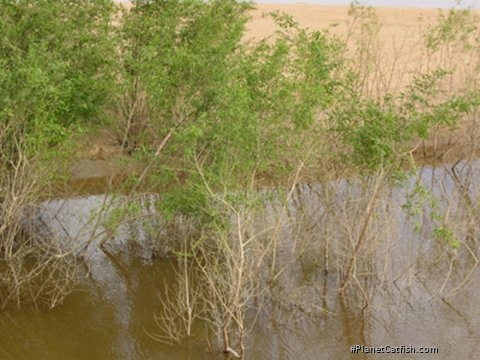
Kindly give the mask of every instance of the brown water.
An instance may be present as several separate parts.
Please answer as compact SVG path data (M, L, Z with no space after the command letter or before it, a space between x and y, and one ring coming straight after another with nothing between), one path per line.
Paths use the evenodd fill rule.
M402 210L408 190L394 187L379 200L377 215L372 225L372 241L381 244L368 253L371 259L368 267L359 268L358 280L367 292L364 296L339 296L336 290L338 286L333 264L328 273L323 262L312 249L289 266L280 278L276 298L267 298L247 341L246 359L477 359L480 340L480 275L478 268L478 239L473 245L463 244L459 250L446 249L428 235L430 220L422 217L422 231L416 233ZM114 251L115 245L111 248L113 257L93 246L86 250L86 262L90 275L83 280L81 288L68 297L63 305L50 310L21 309L0 313L0 359L70 359L187 359L192 360L229 358L222 354L211 352L201 338L195 338L181 345L167 346L152 338L159 331L153 317L160 312L160 300L164 282L170 282L174 275L172 264L168 259L151 256L142 251ZM302 209L302 219L313 225L312 240L321 245L326 233L344 234L345 228L339 220L344 213L354 213L366 208L358 199L363 190L354 182L342 181L336 185L333 201L335 210L327 214L325 185L299 186L289 206L289 213L298 213ZM459 195L451 173L446 169L429 169L421 173L422 181L431 187L444 208L450 209L451 217L462 217ZM77 241L81 232L92 233L78 218L82 210L88 215L106 199L99 197L69 200L69 208L60 214L58 208L66 209L63 201L53 202L47 206L55 210L57 220L66 226ZM440 354L386 355L350 354L350 346L354 344L372 346L412 346L438 347ZM329 258L331 263L340 262L343 244L336 240L330 245L337 248L337 258ZM475 200L477 193L475 183L469 183L469 193ZM362 275L359 271L366 268L377 271L379 275ZM466 166L464 175L475 174L478 169ZM286 239L294 236L285 229ZM385 223L390 224L386 233Z
M85 289L72 294L62 306L49 311L24 310L2 314L0 321L0 354L2 359L163 359L218 359L224 357L209 352L201 345L194 341L188 346L168 347L152 339L149 334L157 331L153 316L158 310L158 286L172 274L167 263L159 261L150 264L134 261L128 266L129 274L127 279L118 273L111 283L97 284L93 282ZM380 291L374 303L364 316L350 309L350 305L340 298L327 305L329 313L311 320L298 313L283 314L284 319L272 321L271 317L264 313L250 336L248 359L373 359L379 357L348 353L352 344L367 344L371 346L394 345L438 346L440 355L402 355L397 358L412 359L476 359L478 354L480 321L478 299L478 280L468 290L450 302L425 297L415 298L416 293L425 289L412 290L408 293Z

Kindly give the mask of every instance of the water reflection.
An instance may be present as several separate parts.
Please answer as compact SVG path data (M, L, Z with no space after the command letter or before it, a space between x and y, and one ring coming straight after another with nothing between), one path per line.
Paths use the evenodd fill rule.
M453 167L425 168L401 186L391 185L380 195L369 227L368 244L361 249L363 260L355 264L351 293L339 296L338 289L342 279L338 271L348 260L352 250L347 237L357 235L361 226L345 221L346 217L357 215L360 222L365 216L365 202L374 187L374 181L362 183L354 179L321 185L317 184L298 186L286 208L281 254L291 254L298 250L292 245L305 241L306 251L299 254L297 261L285 264L286 269L281 275L272 296L264 299L264 306L248 339L246 359L375 359L381 356L349 353L352 344L371 346L435 346L439 348L438 359L475 359L480 340L480 275L478 269L478 227L474 220L472 228L465 207L477 204L478 184L473 181L479 174L478 164L463 162ZM49 311L24 310L7 312L0 315L0 354L2 359L225 359L224 354L210 353L201 339L194 339L185 346L169 347L154 340L150 335L158 330L152 315L159 314L163 285L174 277L172 263L166 258L154 257L153 244L167 234L156 234L156 239L143 230L140 223L127 224L114 236L107 233L90 214L99 214L106 201L105 196L64 201L54 200L43 207L43 220L66 251L73 249L85 258L86 274L82 289L68 297L64 305ZM459 250L446 245L433 236L435 218L430 215L440 208L445 217L439 220L461 225L455 232L461 244ZM427 195L419 198L420 211L414 219L408 217L405 207L418 181L432 189L435 202ZM264 221L272 221L281 204L272 200L266 203ZM430 358L418 355L391 355L391 359ZM101 250L97 245L106 236L110 236L106 250ZM151 200L143 203L147 214L152 211ZM89 242L86 234L94 234L97 243Z

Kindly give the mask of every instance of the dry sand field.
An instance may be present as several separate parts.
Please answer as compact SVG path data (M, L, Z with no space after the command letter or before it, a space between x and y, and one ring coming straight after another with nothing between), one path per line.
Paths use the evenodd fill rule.
M253 18L249 25L249 31L252 36L265 37L272 33L273 22L262 15L273 11L279 11L289 13L299 22L301 26L317 30L337 24L338 33L346 33L350 22L348 14L349 6L321 5L316 5L300 3L294 4L256 4L256 10L252 13ZM396 37L408 35L415 35L414 37L418 39L418 34L416 30L419 24L423 24L434 21L438 14L438 9L410 8L375 8L378 15L384 26L383 32L385 37Z
M378 21L378 35L370 45L371 55L380 56L379 71L385 76L394 74L395 79L390 82L388 90L397 90L407 83L411 75L428 71L438 62L444 59L433 56L427 59L424 36L428 29L436 24L440 13L438 9L378 7L373 9ZM273 36L275 30L274 21L266 14L276 11L284 12L292 15L301 27L317 30L328 29L333 33L346 39L352 52L356 47L360 46L360 36L365 41L365 33L360 34L359 18L355 19L349 14L350 6L318 5L298 3L294 4L257 4L255 9L252 13L252 19L249 23L246 39L258 39ZM466 66L469 59L465 57L463 62ZM462 79L457 79L456 82L460 83ZM471 11L476 15L480 13ZM375 61L372 56L370 60ZM445 15L447 10L443 10Z
M315 30L327 29L347 41L353 64L358 67L359 72L365 71L365 92L370 96L380 96L386 92L397 93L405 89L416 75L429 72L438 67L453 69L452 74L447 76L443 87L446 94L456 92L461 93L467 89L478 88L477 82L480 60L478 51L466 51L457 45L451 44L443 47L434 52L427 50L425 46L425 34L438 23L440 13L439 9L376 7L374 11L377 18L377 35L369 39L359 24L361 20L349 15L350 6L320 5L297 3L295 4L258 4L248 25L246 40L252 40L274 36L275 27L272 19L266 14L276 11L288 13L303 27ZM428 163L456 161L471 152L472 145L479 156L479 138L475 119L464 119L456 129L437 129L427 140L415 143L416 149L413 154L417 160ZM478 20L479 11L472 11L469 20ZM448 10L442 10L444 15L448 14Z

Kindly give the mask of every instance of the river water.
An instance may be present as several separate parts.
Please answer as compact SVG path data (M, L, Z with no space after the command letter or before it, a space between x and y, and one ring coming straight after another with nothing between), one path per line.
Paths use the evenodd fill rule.
M389 355L388 359L477 359L480 342L480 280L477 223L467 221L462 199L466 196L477 204L478 188L474 181L480 174L480 164L464 162L454 167L424 168L400 185L390 184L379 195L368 231L367 242L356 265L351 295L338 295L338 272L351 252L350 235L359 231L375 181L341 180L327 184L298 185L289 198L285 213L295 221L281 229L284 248L278 255L285 260L285 270L279 277L275 298L266 298L246 341L246 359L383 359L388 355L350 354L351 345L438 347L439 354L432 355ZM62 200L53 200L40 205L40 216L64 248L75 252L84 259L86 270L80 286L63 304L52 309L37 309L8 310L0 314L0 358L20 360L147 359L227 359L226 355L213 351L203 339L202 324L197 324L197 336L179 345L169 346L154 339L159 330L154 318L162 309L160 300L165 297L164 284L169 284L175 276L175 265L143 230L140 223L130 223L110 235L91 214L101 214L106 203L117 200L102 195ZM433 236L435 208L444 210L460 244L459 248ZM409 217L406 208L415 209L412 193L416 185L421 184L434 195L420 195L418 203L422 211ZM298 244L308 238L306 250L291 262L287 255L294 250L292 243ZM273 217L275 205L274 195L266 204L264 222ZM148 195L141 201L144 213L150 213L154 195ZM107 251L101 250L97 244L108 236ZM156 239L170 236L166 232Z

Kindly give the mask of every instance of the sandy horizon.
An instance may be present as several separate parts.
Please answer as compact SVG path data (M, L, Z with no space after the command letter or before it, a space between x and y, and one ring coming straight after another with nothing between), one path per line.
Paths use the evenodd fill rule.
M303 27L309 28L313 30L318 30L336 24L340 30L346 30L346 26L350 20L348 13L350 8L350 5L330 5L310 4L299 2L295 3L255 3L256 9L252 11L252 18L248 26L248 31L254 33L256 37L264 34L268 35L272 28L273 22L269 19L262 15L274 11L285 12L291 14L296 21ZM412 7L372 7L375 11L384 29L391 31L396 30L404 33L407 28L414 28L423 25L434 23L441 11L449 11L444 9ZM476 13L480 13L478 10L471 10Z

